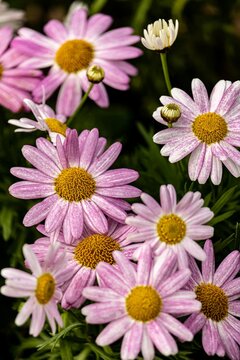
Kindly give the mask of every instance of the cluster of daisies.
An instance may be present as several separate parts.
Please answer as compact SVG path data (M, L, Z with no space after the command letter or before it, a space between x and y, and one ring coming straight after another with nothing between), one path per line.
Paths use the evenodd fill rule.
M112 17L104 14L95 14L88 18L88 9L80 3L73 3L63 24L57 20L50 20L44 27L45 36L29 28L24 27L18 30L18 36L13 38L12 29L8 26L3 26L0 32L0 104L14 112L19 111L23 105L23 98L29 98L39 103L43 97L43 87L45 99L49 98L60 86L56 107L57 112L67 116L72 115L77 108L81 100L83 91L87 92L90 84L87 75L87 70L93 66L100 66L105 75L103 81L95 85L89 96L98 106L105 107L109 106L109 100L105 85L121 90L126 90L129 86L130 76L136 75L137 69L125 60L138 57L143 51L131 45L139 41L139 36L132 35L133 29L129 27L125 27L107 31L112 23ZM43 72L38 69L49 69Z
M202 330L202 345L208 355L228 356L232 360L240 359L240 300L240 278L236 277L240 269L240 251L232 251L215 270L214 248L212 243L213 227L207 225L215 214L205 205L200 192L187 192L179 202L173 185L161 185L159 202L131 184L140 177L137 171L126 168L111 168L121 152L121 144L117 142L107 147L107 140L99 135L98 129L84 130L79 134L68 126L68 120L81 102L82 90L89 90L88 68L95 64L104 70L104 78L92 87L89 96L100 106L108 106L108 98L104 84L123 91L129 87L129 75L136 75L136 69L125 60L140 56L141 51L131 45L139 41L130 28L122 28L105 32L113 22L111 17L99 13L87 19L87 10L82 4L74 3L64 23L54 20L49 21L44 28L46 36L23 27L7 49L12 37L12 29L4 27L0 30L0 35L4 40L0 46L0 103L16 112L23 104L32 110L36 120L25 118L9 120L10 124L17 126L17 131L46 131L50 139L41 137L36 140L36 146L23 145L22 154L32 167L12 167L11 174L22 180L9 187L10 195L20 199L43 199L28 210L23 220L25 227L36 226L42 236L30 245L24 244L23 249L27 271L10 268L2 269L1 274L7 280L0 293L10 297L27 298L14 321L21 326L31 317L29 334L38 337L48 319L52 334L63 325L60 309L79 308L89 324L107 324L96 338L98 346L109 345L123 337L120 356L122 360L136 359L140 352L145 360L154 360L156 348L164 357L178 353L176 338L181 341L192 341L195 334ZM171 125L154 136L154 141L164 145L160 153L174 163L192 152L189 162L190 178L204 184L209 176L216 185L221 181L223 163L234 176L239 176L240 159L235 146L240 146L239 126L237 121L239 104L238 99L240 88L239 82L220 81L215 87L209 100L206 89L200 80L194 79L193 84L193 100L180 89L172 89L172 97L161 96L162 105L154 114L154 118L162 124ZM158 21L146 29L144 45L155 50L171 46L177 35L178 23ZM44 103L40 103L43 95L46 99L61 85L55 112ZM126 199L139 198L143 201L130 205ZM38 68L51 68L45 77ZM12 97L4 95L4 88L11 89ZM206 240L203 248L197 242L201 240ZM201 261L201 271L196 261ZM84 306L86 299L92 302Z

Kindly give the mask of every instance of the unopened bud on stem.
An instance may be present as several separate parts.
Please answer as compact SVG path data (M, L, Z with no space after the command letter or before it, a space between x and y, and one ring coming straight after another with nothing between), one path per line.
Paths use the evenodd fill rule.
M96 84L101 82L104 78L105 74L103 68L97 65L91 65L87 70L87 77L89 81L90 82Z
M172 127L172 123L175 123L179 119L181 115L181 111L179 106L178 105L174 103L171 103L161 107L160 112L161 117L168 123L168 127Z

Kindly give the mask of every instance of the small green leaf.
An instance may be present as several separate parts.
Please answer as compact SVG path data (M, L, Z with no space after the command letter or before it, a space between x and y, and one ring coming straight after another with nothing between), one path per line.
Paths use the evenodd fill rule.
M237 186L234 186L228 190L218 199L214 205L211 210L213 211L215 215L219 213L222 208L227 204L232 197L235 192L235 197L236 195L236 191Z
M0 214L0 225L2 228L3 238L6 242L10 237L12 232L12 228L13 220L16 214L12 209L5 206L4 206L1 211Z
M239 223L236 224L235 235L235 248L236 250L240 250L240 227Z
M213 218L208 224L212 226L213 226L227 219L232 216L235 212L235 210L231 210L233 211L228 211L218 216Z

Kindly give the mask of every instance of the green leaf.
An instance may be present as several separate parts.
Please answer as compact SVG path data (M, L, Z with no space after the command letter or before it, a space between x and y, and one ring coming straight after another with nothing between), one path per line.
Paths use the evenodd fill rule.
M16 212L12 210L12 209L5 206L4 206L1 211L0 214L0 225L2 228L3 238L6 242L10 237L12 232L12 228L13 220L16 214Z
M236 224L235 235L235 248L236 250L240 250L240 227L239 223Z
M220 253L230 244L231 244L234 239L234 234L231 234L230 236L223 240L221 239L216 242L214 242L214 246L215 254Z
M211 210L213 211L215 215L219 213L222 208L227 204L232 197L235 192L235 197L236 195L236 191L237 186L234 186L228 190L218 199L214 205Z
M228 211L218 216L213 218L208 224L212 226L213 226L227 219L232 216L235 212L235 210L230 210L232 211Z
M56 346L59 341L68 335L68 333L77 328L83 326L83 324L79 323L75 323L68 326L58 333L51 338L47 340L43 343L37 346L38 350L42 350L47 347L50 347L52 350Z

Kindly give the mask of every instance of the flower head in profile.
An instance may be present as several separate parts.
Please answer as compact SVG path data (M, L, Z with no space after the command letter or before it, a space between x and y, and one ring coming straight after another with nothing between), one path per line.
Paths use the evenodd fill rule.
M65 123L67 118L63 115L57 114L47 105L43 103L39 105L28 99L25 99L24 102L31 110L35 117L37 121L32 120L27 118L21 118L20 120L14 119L9 120L8 123L12 125L17 126L17 129L15 129L15 132L32 132L38 130L43 131L47 131L51 139L54 144L56 143L56 136L59 135L63 141L64 137L65 138L67 126Z
M23 154L27 161L33 165L35 169L20 167L12 168L11 173L23 180L12 185L9 189L11 195L23 199L32 199L45 198L42 202L32 207L26 215L23 222L25 226L31 226L37 224L46 219L45 226L48 233L62 229L65 237L69 239L69 233L76 239L81 236L84 224L95 232L105 233L109 230L106 215L119 222L124 223L126 216L125 210L129 209L129 205L123 198L139 197L141 191L135 187L128 184L136 180L139 175L136 171L124 168L120 169L108 170L117 158L121 150L121 145L118 141L112 145L105 151L106 139L99 136L98 130L94 129L90 131L84 129L78 137L77 131L68 129L64 143L57 135L56 146L44 138L38 138L36 142L37 147L25 145L22 150Z
M240 349L239 351L240 340L239 336L240 332L240 321L235 317L240 317L240 300L236 300L240 298L240 278L235 278L240 269L240 255L239 251L232 251L222 262L215 271L214 249L211 241L207 240L204 245L204 249L207 255L206 259L202 264L202 274L193 258L190 261L190 270L193 272L191 278L187 284L186 288L195 292L197 299L201 302L202 306L201 311L191 315L184 324L195 334L202 330L202 344L205 351L209 356L217 355L222 357L226 354L232 360L240 359Z
M136 75L137 70L130 64L126 60L140 56L141 50L132 46L134 44L139 41L139 37L132 35L133 29L129 27L106 31L110 26L113 20L110 16L101 14L95 14L88 19L88 12L86 7L76 4L71 9L64 24L56 20L52 20L47 23L44 28L46 36L27 28L23 28L19 30L19 36L13 42L14 48L26 55L30 58L21 64L22 68L42 68L51 67L47 77L34 89L33 94L36 102L41 102L41 87L44 86L46 90L46 99L61 85L56 107L57 112L69 116L75 111L79 104L82 96L82 90L86 93L90 85L86 73L88 68L93 64L101 67L104 71L105 76L102 82L94 86L89 95L89 97L102 107L107 107L109 103L105 85L112 87L119 90L127 90L129 87L130 76Z
M65 270L65 254L58 254L58 247L52 244L48 248L44 261L41 266L30 246L25 244L23 247L23 251L24 255L32 274L28 273L24 271L12 268L5 268L1 270L1 274L6 280L6 284L1 289L1 293L6 296L19 298L28 297L28 299L21 309L15 320L16 325L20 326L25 323L31 315L30 335L38 336L43 328L46 318L48 319L52 332L55 333L56 329L56 322L59 326L63 326L62 319L59 313L57 305L61 299L62 293L60 289L60 285L67 280Z
M62 287L63 295L61 304L63 308L68 309L72 307L78 308L85 300L82 294L83 289L87 286L92 286L96 279L96 268L99 262L103 261L115 267L115 262L113 256L113 251L118 250L122 252L127 258L131 258L134 251L138 248L139 244L128 244L126 238L128 234L136 230L132 227L124 224L120 224L108 218L108 232L104 234L94 232L84 228L82 235L79 239L65 239L62 233L60 233L56 241L60 246L60 250L67 255L67 264L65 267L65 271L69 274L69 278ZM38 230L42 232L46 236L39 239L31 246L40 261L44 259L51 240L43 225L39 225Z
M191 291L181 290L188 280L191 274L189 269L183 269L173 273L172 270L175 265L175 255L167 248L156 261L153 261L151 248L145 244L138 261L137 267L119 251L112 253L118 268L113 267L105 263L100 263L96 270L99 277L105 284L101 287L86 287L83 291L83 295L96 303L85 306L82 310L83 315L86 315L86 322L93 324L100 324L109 323L97 337L96 343L102 347L110 344L124 336L121 347L121 359L135 359L141 350L144 359L154 360L154 345L164 356L175 355L178 351L177 345L173 335L185 341L191 341L193 337L191 332L174 316L181 314L191 313L200 310L201 304L195 299L196 295Z
M24 18L24 11L15 9L9 9L9 5L5 2L2 2L2 0L0 0L0 27L7 26L9 26L14 29L18 28L21 24Z
M0 28L0 105L14 112L20 111L23 106L23 98L30 98L30 93L37 85L40 81L41 71L37 70L29 69L24 69L20 68L20 64L27 58L15 49L9 48L9 45L12 39L13 35L13 31L11 27L7 26ZM1 19L1 12L0 17Z
M198 180L199 184L204 184L210 176L213 184L217 185L221 182L222 176L222 164L224 164L234 177L240 177L240 152L235 148L240 146L240 129L239 116L240 106L239 102L240 86L240 80L233 83L228 81L220 80L213 89L209 98L206 88L203 83L198 79L193 79L192 86L193 99L187 94L183 90L175 88L171 91L172 97L166 96L159 97L163 105L171 104L175 104L181 109L181 116L172 128L160 131L153 136L153 142L164 145L161 150L162 156L169 156L169 162L174 163L191 154L189 159L188 168L189 176L192 181ZM161 115L161 106L153 114L154 119L163 124L168 125Z
M148 24L147 29L144 29L144 37L141 38L142 44L148 49L160 52L166 51L169 47L170 48L176 39L178 32L179 24L177 19L175 22L175 26L172 19L168 21L168 23L163 19L159 19L152 24Z
M203 206L204 201L201 197L200 192L189 192L185 194L181 200L177 203L176 192L172 185L162 185L160 188L160 204L154 199L146 193L142 193L141 198L144 204L137 203L132 205L132 210L138 215L134 216L128 216L126 220L127 224L135 226L139 231L128 236L129 241L134 241L138 242L143 241L148 242L154 250L154 253L157 257L164 249L169 248L177 254L179 268L188 267L188 254L201 261L205 260L206 255L202 248L198 245L196 241L206 239L213 236L213 227L204 224L212 219L214 213L208 208Z

